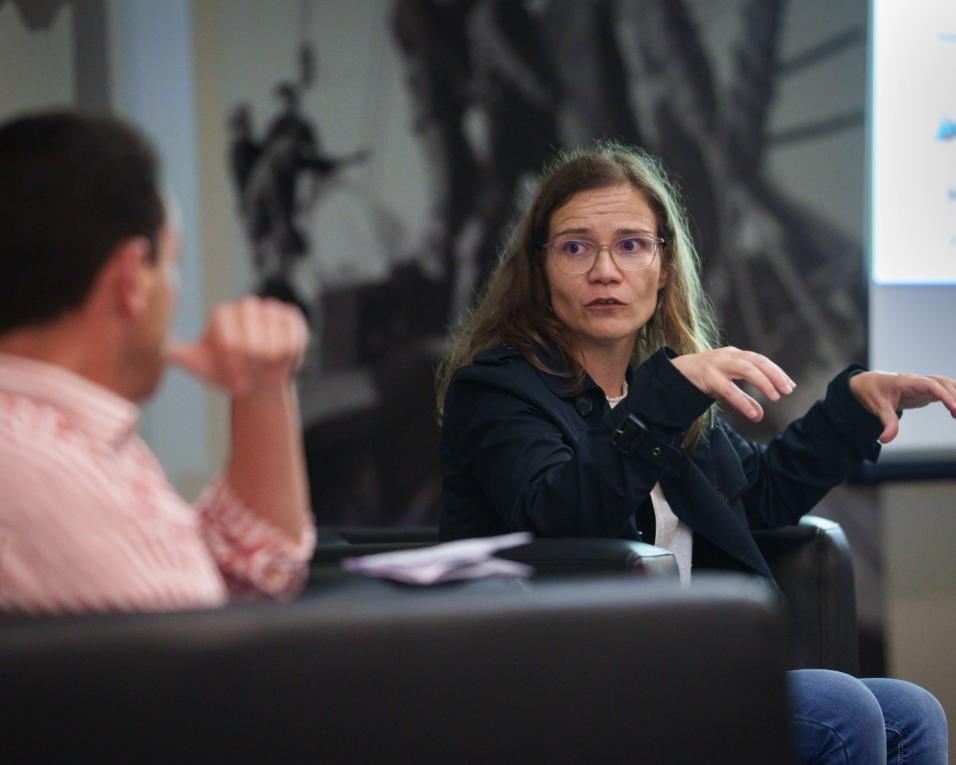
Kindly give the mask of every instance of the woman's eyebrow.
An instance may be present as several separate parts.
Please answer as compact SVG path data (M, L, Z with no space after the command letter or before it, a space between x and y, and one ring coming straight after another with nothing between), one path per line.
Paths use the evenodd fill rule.
M615 230L615 234L619 235L636 234L643 234L654 235L654 231L648 228L642 227L627 227L625 228L619 228Z
M615 230L615 236L623 236L635 234L645 234L653 236L656 234L651 229L643 227L623 227ZM593 229L587 227L564 228L554 234L555 237L571 234L589 234L593 233Z
M592 233L593 229L586 227L578 227L576 228L566 228L559 231L554 234L554 236L559 236L567 234L588 234Z

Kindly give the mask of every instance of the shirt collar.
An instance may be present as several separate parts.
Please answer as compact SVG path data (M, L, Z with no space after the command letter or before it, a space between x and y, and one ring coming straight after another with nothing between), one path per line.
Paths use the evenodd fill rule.
M629 385L626 377L622 385L622 395L612 397L610 396L605 396L611 408L613 408L627 397Z
M60 366L22 356L0 353L0 390L42 402L56 408L70 421L92 438L114 447L120 446L131 437L138 427L140 415L138 406L106 388Z

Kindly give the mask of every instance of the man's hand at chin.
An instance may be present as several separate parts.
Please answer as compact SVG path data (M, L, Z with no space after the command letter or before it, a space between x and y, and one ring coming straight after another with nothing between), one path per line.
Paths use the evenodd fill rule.
M287 383L300 363L307 340L307 328L301 312L295 307L277 300L246 297L236 302L220 304L214 311L201 338L195 343L171 342L167 349L167 360L207 383L223 388L235 397L245 397L272 390Z

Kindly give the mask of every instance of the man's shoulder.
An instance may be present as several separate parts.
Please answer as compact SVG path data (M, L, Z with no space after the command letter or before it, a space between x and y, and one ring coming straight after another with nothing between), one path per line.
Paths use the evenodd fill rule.
M71 486L79 492L78 477L87 473L84 458L89 449L86 436L57 408L40 401L2 391L0 395L0 489L9 500L11 492L31 492L41 487L53 490L58 486Z
M60 433L69 429L69 424L58 409L47 402L6 390L0 390L0 446L4 447L12 457L20 456L30 458L34 450L22 448L53 439Z

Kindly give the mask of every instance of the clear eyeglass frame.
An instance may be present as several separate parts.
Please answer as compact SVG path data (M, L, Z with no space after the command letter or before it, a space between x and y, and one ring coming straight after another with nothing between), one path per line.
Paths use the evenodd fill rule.
M607 249L612 260L619 269L630 272L641 271L649 268L658 254L660 246L666 243L665 238L646 235L631 235L617 240L609 244L600 244L584 238L563 237L541 245L542 249L546 249L552 258L558 270L569 275L580 275L588 272L593 268L601 251ZM635 262L629 261L624 257L619 257L615 252L623 242L632 241L637 239L650 243L652 250L650 256ZM579 262L570 261L559 252L558 246L570 242L578 242L589 245L594 248L593 253Z

